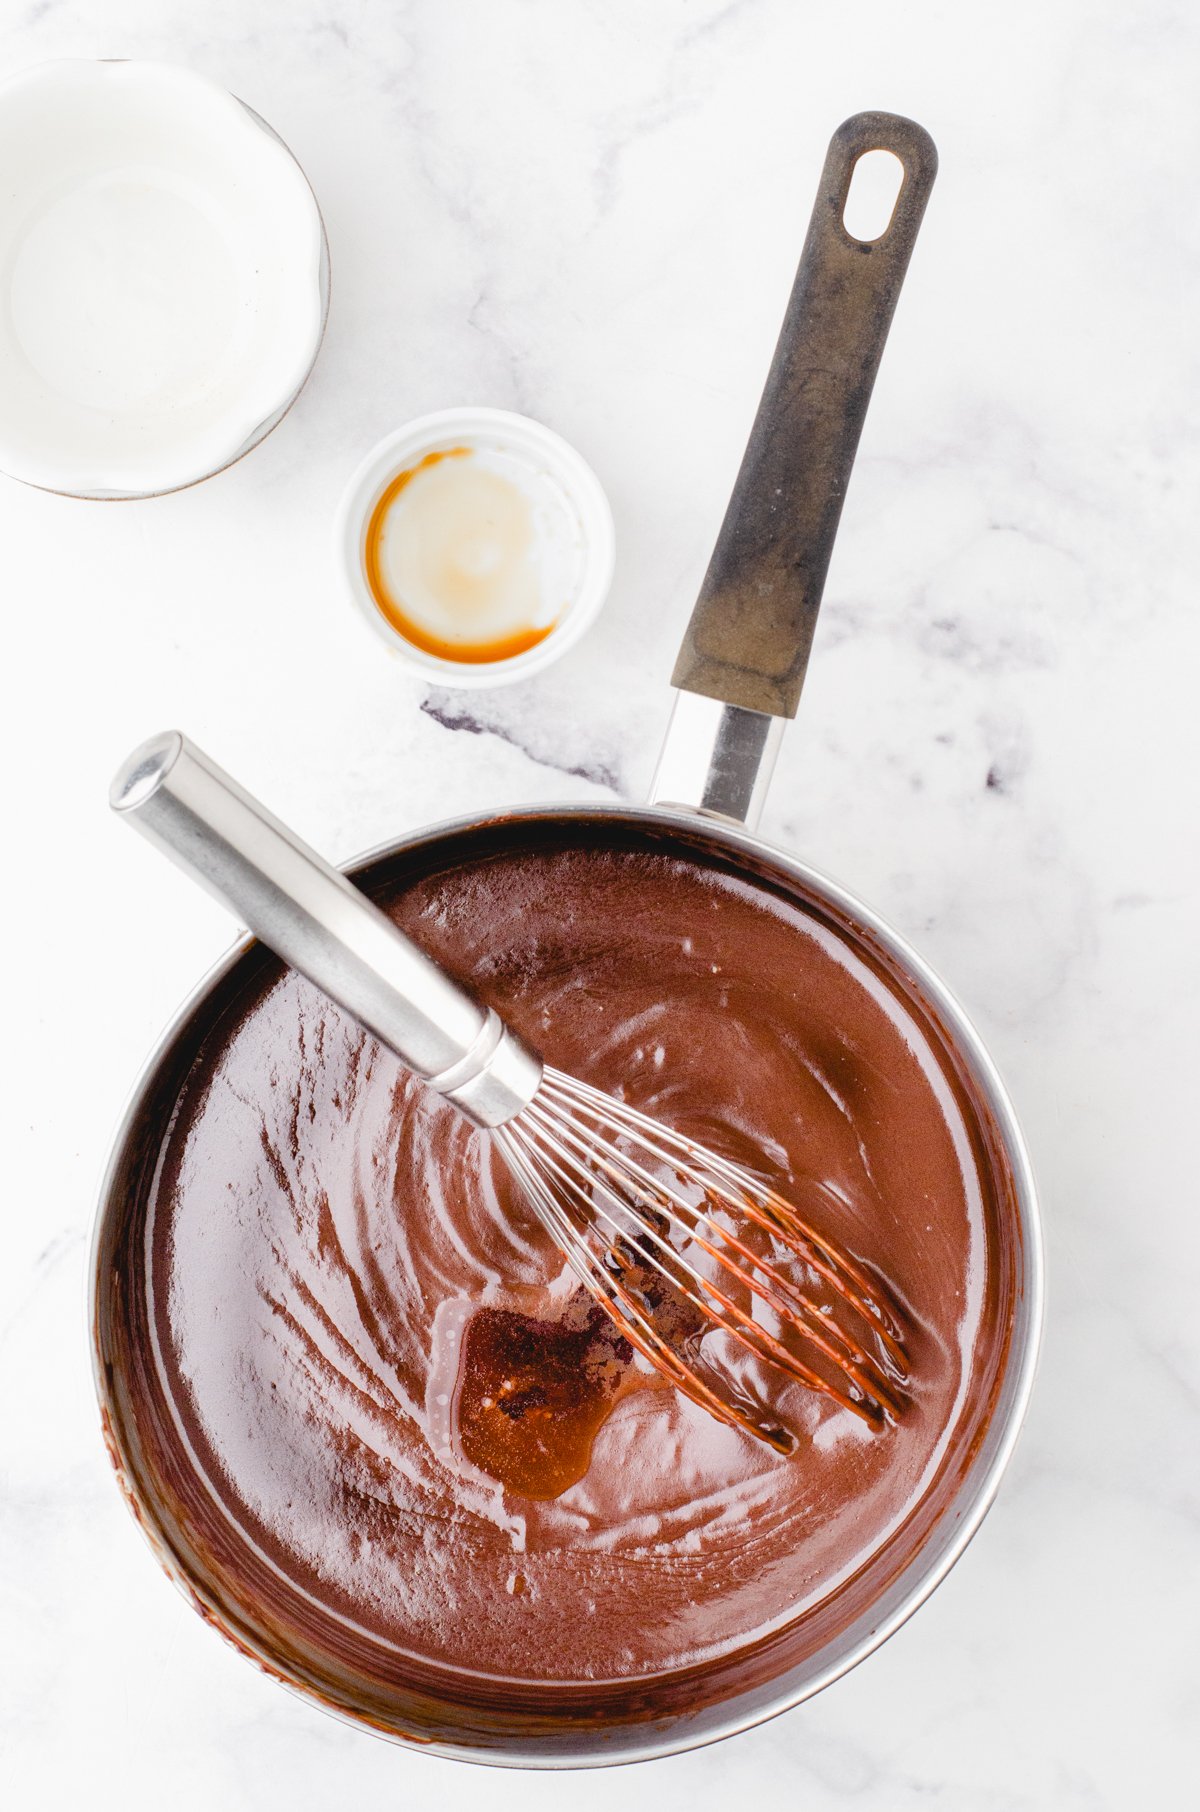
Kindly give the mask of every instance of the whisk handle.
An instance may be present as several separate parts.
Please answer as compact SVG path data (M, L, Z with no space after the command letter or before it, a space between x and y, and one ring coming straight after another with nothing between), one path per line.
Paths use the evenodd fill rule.
M312 850L180 732L167 732L141 745L122 766L109 792L111 807L224 904L268 947L294 967L399 1056L409 1068L483 1126L502 1125L530 1101L541 1080L541 1063L491 1010L477 1001L412 942L353 883Z

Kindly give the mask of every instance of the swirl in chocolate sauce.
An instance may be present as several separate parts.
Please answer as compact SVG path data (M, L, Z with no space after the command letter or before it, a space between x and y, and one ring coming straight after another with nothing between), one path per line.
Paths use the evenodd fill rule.
M841 1407L734 1354L728 1361L799 1437L791 1459L716 1421L643 1370L581 1303L574 1281L487 1141L301 980L256 954L191 1060L120 1248L119 1355L144 1464L193 1574L288 1665L335 1696L373 1698L374 1713L425 1677L486 1702L559 1688L572 1700L761 1652L770 1632L827 1632L839 1597L878 1589L928 1533L988 1420L1007 1344L1014 1262L992 1139L937 1023L855 936L801 896L632 827L607 833L554 823L445 843L376 876L375 891L400 924L503 1013L550 1060L752 1166L887 1285L903 1316L910 1374L904 1411L877 1432ZM496 1390L507 1379L526 1409L497 1424Z

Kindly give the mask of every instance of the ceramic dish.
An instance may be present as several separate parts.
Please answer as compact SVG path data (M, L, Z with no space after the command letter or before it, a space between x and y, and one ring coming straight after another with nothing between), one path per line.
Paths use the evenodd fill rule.
M599 481L580 455L558 434L526 416L493 408L463 407L443 410L415 419L377 444L358 467L343 496L336 527L336 555L346 586L364 618L400 662L429 681L468 689L511 683L546 668L580 639L601 610L610 586L614 560L614 530L611 510ZM434 456L451 451L470 451L503 466L508 476L527 491L534 510L547 526L547 539L554 538L564 575L561 603L546 634L527 650L496 660L448 658L417 646L390 623L370 587L366 559L367 532L375 507L396 478Z
M305 176L286 147L257 115L214 82L187 70L156 63L65 60L38 65L0 84L0 161L7 177L0 195L0 470L41 488L89 498L133 498L179 489L215 473L257 444L279 422L308 376L321 341L328 299L328 254L319 210Z

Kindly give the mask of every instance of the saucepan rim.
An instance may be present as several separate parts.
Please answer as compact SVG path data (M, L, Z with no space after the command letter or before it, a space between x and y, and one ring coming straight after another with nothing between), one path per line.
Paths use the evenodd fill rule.
M110 1455L130 1511L168 1575L188 1600L240 1651L309 1702L350 1724L438 1756L494 1766L559 1769L608 1766L666 1757L736 1735L796 1706L836 1680L878 1648L925 1601L963 1553L991 1506L1027 1413L1040 1349L1044 1303L1044 1255L1041 1219L1031 1161L1011 1100L988 1049L955 994L905 938L846 886L740 825L692 810L660 806L548 804L466 815L387 840L343 866L352 875L381 860L468 832L547 821L660 826L773 864L870 936L939 1012L955 1050L966 1059L1009 1164L1021 1252L1021 1270L1012 1330L996 1402L977 1454L935 1526L943 1528L953 1514L956 1526L931 1554L932 1534L886 1590L895 1603L874 1623L870 1606L830 1643L828 1664L789 1683L788 1676L695 1713L593 1730L575 1728L542 1740L519 1735L497 1747L442 1742L386 1728L331 1701L290 1673L266 1647L227 1627L223 1612L190 1576L144 1497L122 1442L101 1346L104 1232L116 1201L125 1155L164 1057L194 1012L256 942L244 935L202 976L159 1037L131 1088L114 1134L99 1193L89 1257L89 1332L95 1386Z

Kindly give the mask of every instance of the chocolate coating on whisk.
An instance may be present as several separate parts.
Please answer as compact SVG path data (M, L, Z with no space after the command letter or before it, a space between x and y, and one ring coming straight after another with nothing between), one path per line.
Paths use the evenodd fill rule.
M483 1720L529 1702L531 1717L653 1715L676 1690L694 1704L798 1656L881 1591L925 1540L987 1422L1005 1356L1015 1267L992 1136L935 1018L848 925L727 857L640 828L550 823L467 832L376 867L371 886L405 929L505 1015L548 1059L754 1168L883 1287L903 1319L905 1410L877 1427L739 1352L725 1355L742 1392L795 1436L792 1458L717 1422L589 1330L575 1283L491 1146L296 978L256 951L207 1013L177 1084L157 1102L116 1268L116 1360L143 1464L186 1567L225 1616L331 1697L419 1727L423 1692ZM520 1417L492 1414L506 1376L526 1406ZM804 1280L820 1312L834 1287L815 1270ZM588 1389L572 1387L571 1339ZM506 1422L523 1452L503 1451Z

